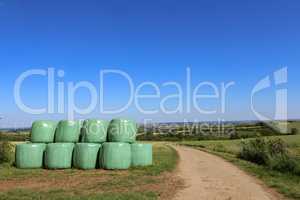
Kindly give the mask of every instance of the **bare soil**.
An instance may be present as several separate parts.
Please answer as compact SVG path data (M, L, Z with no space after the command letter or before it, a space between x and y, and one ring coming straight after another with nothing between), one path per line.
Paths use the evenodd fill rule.
M159 199L172 199L177 190L183 186L183 182L173 173L165 172L158 176L136 176L127 171L119 171L109 172L105 170L89 170L85 171L81 170L75 170L72 174L68 174L65 170L42 170L41 176L10 178L6 180L0 180L0 192L6 192L18 189L40 192L47 192L51 191L62 190L62 195L67 194L75 194L80 193L81 195L85 194L86 195L105 192L120 193L130 191L140 192L141 191L154 191L159 194Z
M283 199L281 195L266 187L258 180L242 171L238 168L230 163L214 155L192 148L181 146L174 146L180 157L179 165L177 171L178 176L184 180L185 184L184 189L178 191L174 199L177 200L240 200L274 200Z

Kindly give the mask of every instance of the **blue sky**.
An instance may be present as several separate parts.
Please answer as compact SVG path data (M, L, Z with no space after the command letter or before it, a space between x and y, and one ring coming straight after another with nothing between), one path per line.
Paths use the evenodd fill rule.
M175 81L184 87L187 67L191 68L192 78L192 87L203 81L209 81L219 86L223 82L235 81L235 85L229 88L226 113L202 114L193 109L189 113L165 114L161 112L147 116L137 111L133 104L125 111L116 115L107 115L100 113L98 107L91 113L83 116L77 114L75 118L86 118L93 117L109 119L113 117L128 117L140 121L145 118L150 118L156 121L213 120L220 118L227 120L238 120L257 119L250 109L250 93L255 84L264 77L283 67L288 67L288 83L281 87L288 88L288 118L300 118L299 93L300 57L300 1L258 1L219 1L215 0L205 1L124 1L42 1L0 0L0 67L2 74L0 81L0 116L4 117L0 122L1 127L28 125L34 119L59 119L66 118L67 114L50 114L34 115L26 113L19 109L15 102L13 92L15 81L22 72L31 69L45 69L49 67L64 70L65 74L63 78L56 77L56 83L60 81L66 84L70 82L89 81L99 90L99 71L105 69L118 69L127 73L137 85L145 81L150 81L159 85L163 96L174 92L174 88L161 87L164 82ZM22 87L22 98L26 104L36 107L46 106L47 100L47 78L35 76L25 81ZM129 91L126 81L120 77L108 76L105 88L105 107L120 106L127 102ZM274 101L276 88L272 86L263 93L258 95L255 102L260 111L271 117L274 111ZM83 107L89 104L89 93L83 89L76 94L76 103ZM158 108L161 99L147 100L142 101L144 108ZM217 107L219 102L214 100L205 100L201 103L204 108ZM166 105L170 108L176 106L176 100L171 100ZM153 88L144 88L144 94L153 94ZM202 93L210 93L209 89L203 88Z

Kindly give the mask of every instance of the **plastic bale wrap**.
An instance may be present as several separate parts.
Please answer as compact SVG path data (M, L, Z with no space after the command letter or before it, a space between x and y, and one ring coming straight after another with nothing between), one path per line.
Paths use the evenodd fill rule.
M131 151L130 144L126 143L110 142L108 142L103 144L102 151L100 159L99 159L101 163L99 164L105 169L127 169L130 167L131 161Z
M150 144L135 143L131 144L131 149L132 163L131 161L132 166L136 167L137 166L147 166L152 165L152 145Z
M136 139L137 128L137 124L133 121L125 119L113 119L110 123L108 129L108 141L111 142L123 142L134 143Z
M99 151L101 148L101 144L95 143L77 143L75 146L74 150L73 159L73 165L75 168L84 169L95 169L97 165Z
M47 145L45 153L45 162L46 168L51 169L62 169L71 168L72 164L72 157L74 146L74 144L72 143L52 143Z
M106 121L94 119L90 119L84 121L81 133L82 133L82 137L81 141L83 142L94 143L101 143L106 142L107 138L107 134L108 122Z
M56 122L52 121L35 121L34 123L33 121L31 132L31 142L36 143L52 143L54 140L55 132L57 124Z
M63 120L58 123L55 135L55 142L60 142L64 143L73 142L77 142L79 141L81 126L81 122L79 121L75 121Z
M18 168L26 169L35 168L41 168L43 165L43 157L46 146L46 144L40 143L25 143L21 144L17 144L16 147L15 155L16 157L15 159L17 169Z

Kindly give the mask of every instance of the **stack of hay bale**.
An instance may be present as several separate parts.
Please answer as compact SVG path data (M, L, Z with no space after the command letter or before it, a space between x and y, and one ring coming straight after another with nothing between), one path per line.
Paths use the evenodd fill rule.
M104 143L103 148L103 153L101 162L104 169L126 169L130 167L130 165L135 166L146 166L152 164L152 144L139 144L134 142L136 141L137 125L133 121L124 119L115 119L110 122L108 129L108 142Z
M37 121L32 124L31 137L31 143L18 144L16 147L16 166L19 168L40 168L44 167L48 169L64 169L73 167L80 169L93 169L97 168L112 169L127 169L131 166L146 166L152 164L152 145L148 144L136 143L137 124L132 121L124 119L115 119L110 122L94 119L90 119L83 122L63 120L58 123L51 121Z

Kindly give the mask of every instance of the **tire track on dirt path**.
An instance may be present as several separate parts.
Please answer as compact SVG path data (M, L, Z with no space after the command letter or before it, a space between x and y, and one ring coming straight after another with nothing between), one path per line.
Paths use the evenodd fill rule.
M186 187L179 191L175 196L174 200L251 200L273 200L284 199L277 193L268 189L258 182L260 181L249 175L230 163L214 155L195 149L188 147L180 146L173 146L177 151L180 157L180 160L177 172L178 174L185 182Z

